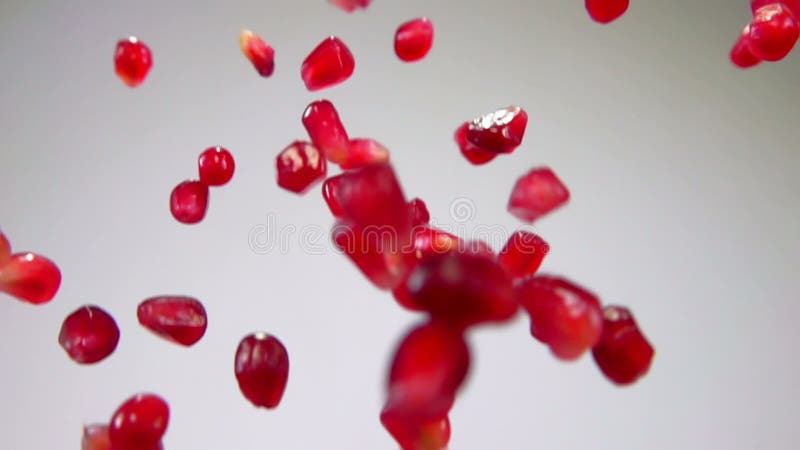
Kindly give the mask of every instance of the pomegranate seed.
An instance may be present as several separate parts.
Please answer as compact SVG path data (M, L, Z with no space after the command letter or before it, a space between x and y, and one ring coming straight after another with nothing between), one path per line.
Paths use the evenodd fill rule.
M282 398L287 383L289 368L289 362L287 350L281 342L274 336L262 332L258 332L244 337L237 348L235 359L235 373L241 392L254 406L272 409L278 406Z
M83 431L83 436L81 446L81 450L112 450L109 435L109 429L108 425L102 424L94 424L90 425L84 426Z
M235 169L235 162L233 157L229 151L222 147L217 146L208 148L201 153L198 159L199 178L200 182L208 186L221 186L226 184L232 179Z
M399 26L396 32L394 46L396 55L403 61L408 62L413 62L423 59L428 53L432 47L434 34L433 25L429 19L422 17L406 22Z
M322 185L322 195L332 215L337 218L342 218L345 214L339 201L338 190L342 177L338 175L327 178Z
M327 100L317 100L308 105L303 114L302 122L308 133L313 144L324 156L329 161L340 164L347 160L350 146L350 141L346 131L333 104Z
M349 147L346 158L340 163L340 167L344 170L350 170L364 167L369 165L387 163L390 156L388 149L378 142L372 139L366 138L356 138L349 141Z
M116 73L122 81L131 87L135 87L143 83L146 78L148 73L152 66L152 56L149 47L135 37L131 37L121 40L117 44L114 59Z
M792 12L784 4L776 3L760 7L756 12L750 25L749 48L753 55L764 61L778 61L782 59L792 50L800 35L800 25Z
M750 26L748 25L744 27L744 28L740 36L730 52L730 59L733 64L741 68L747 68L752 67L760 63L760 59L755 56L750 50L749 43Z
M570 193L561 181L550 168L543 167L533 169L518 180L513 188L508 205L508 211L513 215L523 221L532 222L565 204L570 199Z
M591 18L598 23L605 24L609 23L615 20L625 13L629 6L629 0L585 0L585 7Z
M241 30L239 37L239 43L241 51L252 64L256 71L263 77L269 77L273 74L275 65L274 62L274 56L275 52L273 48L266 43L263 39L249 30Z
M751 0L751 9L754 16L757 10L764 6L777 3L783 4L785 6L793 13L796 18L800 15L800 0Z
M413 198L408 204L412 212L413 222L414 226L425 225L429 223L430 219L430 215L426 205L424 201L418 198Z
M410 233L412 220L403 191L390 164L376 164L343 173L338 188L339 200L347 218L361 226L392 226L398 235Z
M343 82L351 76L354 70L355 62L352 54L345 44L337 37L331 36L321 42L307 57L301 67L301 75L306 87L310 92L333 86Z
M11 259L11 247L9 242L4 234L0 230L0 268Z
M37 305L46 303L52 300L60 287L61 279L61 273L57 266L50 260L42 256L31 253L20 253L12 255L6 263L0 267L0 291L4 292L23 301Z
M184 296L161 296L147 299L140 304L137 309L137 317L140 324L157 335L170 341L186 346L192 346L204 336L207 326L207 317L205 309L199 301L193 298Z
M555 356L563 360L575 360L597 343L601 336L603 319L599 300L594 294L565 279L551 276L536 276L527 279L516 286L517 299L530 316L531 326L531 335L548 346Z
M446 448L449 442L451 433L449 418L439 419L435 420L416 426L409 423L401 417L386 412L382 412L380 417L382 425L388 431L403 450L441 450Z
M454 138L463 156L473 165L480 165L485 164L494 159L499 154L483 150L468 141L466 135L470 125L470 122L465 122L455 132Z
M489 244L483 241L479 240L472 240L464 243L464 250L469 253L480 255L484 256L490 259L495 259L495 254L493 250Z
M498 261L506 270L509 275L514 279L520 278L534 274L539 268L544 258L549 251L549 244L537 235L529 232L520 230L511 235L505 246L498 255Z
M631 384L648 372L654 353L653 348L639 329L631 312L627 308L616 306L607 306L603 311L604 319L602 337L593 350L593 356L598 366L607 378L616 384L623 385Z
M175 187L171 194L170 201L170 209L173 216L177 221L186 224L194 224L203 220L207 211L209 190L207 185L199 181L192 181L188 180L181 183Z
M101 361L113 353L117 346L120 336L120 331L113 317L108 313L96 305L85 305L72 313L64 320L59 335L59 342L61 346L72 360L80 364L91 364Z
M353 12L355 9L359 8L364 9L368 7L371 1L372 0L329 0L329 4L330 3L349 13Z
M317 182L324 179L327 171L327 166L325 160L311 143L296 140L280 152L276 159L277 182L280 187L301 195Z
M521 144L527 124L527 113L521 108L517 106L509 106L477 118L469 123L466 133L466 140L482 150L497 153L511 153Z
M169 418L169 408L166 402L157 395L144 393L136 395L125 401L112 416L109 428L109 437L114 450L137 450L157 448L168 426Z

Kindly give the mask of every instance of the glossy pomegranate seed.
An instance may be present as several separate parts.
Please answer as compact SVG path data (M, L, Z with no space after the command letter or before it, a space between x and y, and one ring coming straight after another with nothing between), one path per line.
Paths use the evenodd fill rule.
M235 169L235 162L233 157L229 151L223 147L215 146L207 149L202 152L198 159L199 178L202 183L208 186L221 186L226 184L232 179Z
M623 385L631 384L648 372L654 353L653 348L639 329L632 314L627 308L616 306L607 306L603 311L604 319L602 337L592 351L596 363L607 378L616 384Z
M409 62L417 61L422 59L427 55L431 48L433 43L434 32L433 25L429 19L422 17L406 22L399 26L396 32L394 46L395 52L402 61Z
M740 68L747 68L752 67L760 63L760 59L755 56L750 50L749 45L749 36L750 30L748 24L743 30L740 36L730 52L730 59L733 64Z
M566 187L551 169L543 167L533 169L518 180L513 189L509 200L508 211L513 215L523 221L532 222L565 204L570 199L570 194Z
M330 211L334 217L339 218L343 217L344 211L340 203L337 190L341 180L341 176L339 175L327 178L322 185L322 195Z
M81 446L81 450L112 450L109 435L109 429L108 425L102 424L94 424L90 425L84 426Z
M273 74L275 65L274 60L275 50L270 46L260 37L249 30L241 30L239 37L239 43L241 51L252 64L256 71L263 77L269 77Z
M12 255L6 263L0 267L0 292L4 292L23 301L37 305L46 303L52 300L60 287L61 279L61 273L57 266L50 260L42 256L31 253L20 253Z
M591 18L598 23L607 24L617 19L627 11L630 1L628 0L585 0L585 7Z
M800 35L800 26L796 17L785 5L778 3L764 6L756 10L754 17L750 25L749 48L753 55L764 61L778 61L782 59L792 50Z
M402 417L385 412L381 413L380 419L382 424L400 446L402 450L444 450L449 442L451 433L449 418L439 419L419 425L410 423Z
M0 268L7 262L11 259L11 247L9 242L4 234L0 230Z
M324 156L329 161L340 164L347 160L350 144L350 140L345 129L333 104L327 100L317 100L308 105L303 114L302 122L308 133L313 144Z
M140 324L157 335L170 341L186 346L192 346L204 336L207 326L207 317L205 309L199 301L193 298L184 296L160 296L147 299L140 304L137 309L137 317Z
M534 274L539 268L544 258L549 251L549 244L537 235L526 231L520 230L512 234L505 246L498 255L498 261L505 269L510 276L514 279L520 278Z
M411 210L413 219L413 224L416 226L423 225L427 225L430 220L430 216L429 212L425 203L422 199L418 198L413 198L408 204Z
M353 12L354 10L359 8L364 9L368 7L371 1L372 0L329 0L329 4L330 3L349 13Z
M96 305L85 305L72 313L64 320L59 335L59 343L71 359L80 364L91 364L101 361L113 353L117 346L120 336L120 331L113 317L108 313Z
M466 133L466 140L482 150L497 153L512 153L521 143L526 129L528 117L526 112L518 106L509 106L477 118L469 123Z
M597 343L602 332L603 316L599 300L594 294L563 278L548 276L536 276L525 280L515 287L517 299L530 316L532 336L547 345L555 356L563 360L575 360Z
M277 182L280 187L298 194L304 193L317 182L324 179L327 171L327 166L325 160L319 152L311 143L300 141L295 141L279 153L276 159Z
M161 440L166 431L169 421L169 408L166 402L157 395L144 393L136 395L127 400L119 407L110 420L109 435L113 450L137 450L158 448Z
M208 205L209 187L200 181L192 181L186 180L175 187L171 194L170 201L170 209L173 216L177 221L186 224L194 224L202 221L205 216Z
M301 67L301 76L308 91L314 91L333 86L343 82L352 75L355 65L354 57L345 44L338 38L331 36L321 42L307 57Z
M141 84L146 78L148 73L152 66L152 56L149 47L135 37L130 37L117 43L114 59L115 69L117 74L122 81L131 87L135 87Z
M247 336L241 341L237 349L235 359L235 374L242 394L255 406L272 409L278 406L282 398L287 383L289 368L288 354L283 344L275 337L265 333L259 332Z
M374 164L363 168L342 173L338 189L339 200L347 218L361 226L391 226L399 234L405 234L411 231L412 220L403 191L392 167L388 164Z
M492 152L486 151L479 148L467 140L466 135L470 125L470 122L465 122L455 132L454 138L463 156L473 165L480 165L485 164L494 159L499 154Z
M372 139L366 138L358 138L350 140L346 158L340 163L340 167L344 170L350 170L364 167L369 165L387 163L390 157L388 149L378 142Z
M757 10L764 6L772 4L778 3L782 4L791 10L797 19L800 14L800 0L751 0L751 9L754 16Z

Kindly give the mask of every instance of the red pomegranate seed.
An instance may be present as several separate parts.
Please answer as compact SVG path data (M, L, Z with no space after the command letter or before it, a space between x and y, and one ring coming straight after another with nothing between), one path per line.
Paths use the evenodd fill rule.
M233 157L229 151L223 147L215 146L207 149L202 152L198 159L199 178L202 183L208 186L221 186L226 184L232 179L235 169L235 162Z
M327 171L327 166L325 160L319 152L311 143L296 140L279 153L276 159L277 182L280 187L298 194L303 194L317 182L324 179Z
M94 424L90 425L84 426L81 446L81 450L112 450L109 435L109 429L108 425L102 424Z
M9 242L0 229L0 268L11 259L11 247Z
M241 30L239 37L239 43L241 51L252 64L256 71L263 77L269 77L273 74L275 65L274 60L274 56L275 52L273 48L266 43L261 37L248 30Z
M477 118L470 122L466 131L466 140L482 150L495 153L512 153L521 143L526 129L528 117L526 112L518 106L509 106Z
M779 3L789 8L796 18L800 15L800 0L751 0L751 9L754 16L756 11L762 7L772 4Z
M354 70L355 62L352 54L345 44L337 37L331 36L321 42L307 57L301 67L301 75L306 87L310 92L333 86L343 82L351 76Z
M135 37L130 37L117 43L114 59L116 73L122 81L131 87L135 87L143 83L146 78L148 73L152 66L152 56L149 47Z
M565 204L570 199L570 193L561 181L551 169L543 167L533 169L518 180L513 188L508 205L508 211L513 215L523 221L532 222Z
M526 279L515 287L517 299L530 316L532 336L547 345L555 356L563 360L573 360L578 358L587 350L593 347L599 341L602 330L603 316L599 300L594 294L563 278L548 276L537 276Z
M480 165L485 164L494 159L498 154L480 149L476 146L467 140L466 134L470 124L469 122L465 122L455 132L454 138L463 156L473 165Z
M629 6L630 0L585 0L585 7L591 18L598 23L605 24L609 23L615 20L625 13Z
M340 167L344 170L350 170L364 167L369 165L387 163L390 157L388 149L378 142L372 139L366 138L356 138L349 141L349 147L346 158L340 163Z
M381 413L380 419L382 424L400 446L402 450L444 450L449 442L451 433L449 418L439 419L419 425L411 424L402 418L385 411Z
M484 256L490 259L495 259L496 255L495 255L494 251L489 244L483 241L479 240L472 240L464 243L464 251L474 254Z
M752 67L760 63L760 59L755 56L750 50L749 45L749 39L750 29L748 24L744 28L740 36L730 52L730 59L733 64L740 68L747 68Z
M303 114L302 121L314 146L322 153L327 160L339 164L347 160L350 144L350 140L345 129L333 104L327 100L317 100L308 105Z
M361 226L391 226L399 234L410 233L412 220L402 189L391 165L387 164L376 164L343 173L338 188L339 200L347 218Z
M422 199L418 198L413 198L408 204L411 210L413 219L413 224L416 226L423 225L427 225L430 220L430 216L429 212L425 203Z
M117 346L120 336L120 331L113 317L108 313L96 305L85 305L72 313L64 320L59 335L59 342L61 346L72 360L80 364L91 364L101 361L113 353Z
M549 244L537 235L526 231L520 230L511 235L505 246L498 255L498 261L506 270L509 275L514 279L520 278L534 274L539 268L544 258L549 251Z
M368 7L371 1L372 0L329 0L330 3L349 13L353 12L355 9L359 8L364 9Z
M327 178L322 185L322 195L332 215L337 218L343 218L344 212L340 203L337 190L341 181L341 176L339 175Z
M265 333L259 332L247 336L241 341L237 349L235 359L235 373L241 392L254 406L272 409L278 406L282 398L287 383L289 368L288 354L283 344L275 337Z
M422 17L406 22L399 26L396 32L394 46L395 52L402 61L411 62L417 61L422 59L427 55L431 48L433 43L434 32L433 25L429 19Z
M4 292L23 301L37 305L46 303L52 300L60 287L61 279L61 273L57 266L50 260L42 256L31 253L20 253L12 255L6 263L0 267L0 292Z
M602 337L592 351L595 362L607 378L616 384L623 385L631 384L643 376L648 372L655 351L638 327L632 314L627 308L616 306L607 306L603 311L604 319Z
M209 187L200 181L192 181L188 180L181 183L175 187L171 194L170 201L170 209L173 216L177 221L186 224L194 224L202 221L205 216L208 205Z
M207 317L205 309L199 301L191 297L181 296L160 296L147 299L140 304L137 309L137 317L140 324L157 335L170 341L186 346L192 346L204 336L207 326Z
M137 450L158 448L160 442L167 429L169 421L169 408L166 402L157 395L144 393L136 395L125 401L112 416L109 428L109 435L113 450Z
M785 5L778 3L761 7L756 12L750 25L749 48L753 55L764 61L778 61L784 58L792 50L800 35L800 26L796 17Z

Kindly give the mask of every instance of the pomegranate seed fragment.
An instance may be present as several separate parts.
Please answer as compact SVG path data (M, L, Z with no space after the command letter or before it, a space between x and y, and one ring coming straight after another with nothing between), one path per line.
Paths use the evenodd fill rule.
M513 215L523 221L532 222L565 204L570 199L570 193L561 181L551 169L543 167L533 169L519 179L514 186L509 200L508 211Z
M774 3L757 9L750 25L749 48L753 55L764 61L778 61L782 59L792 50L800 35L800 26L797 19L790 9L780 3Z
M387 226L394 227L397 233L410 234L411 218L404 194L391 165L387 164L375 164L359 169L342 173L338 191L340 203L344 211L346 217L361 226Z
M208 186L221 186L226 184L232 179L235 169L235 162L231 153L223 147L215 146L207 149L202 152L198 158L198 165L200 182Z
M114 58L115 70L120 79L126 84L131 87L136 87L143 83L146 78L148 73L152 66L152 55L148 46L135 37L131 37L121 40L117 44Z
M296 140L280 152L276 158L277 182L280 187L298 194L303 194L317 182L325 178L327 167L325 160L317 149L310 143Z
M260 76L265 77L269 77L273 74L275 65L274 60L275 50L270 46L259 36L249 30L241 30L239 37L239 41L240 49L253 66Z
M466 133L466 140L482 150L495 153L511 153L521 144L526 128L528 119L526 111L518 106L508 106L477 118L469 123Z
M395 53L402 61L409 62L413 62L423 59L428 53L432 47L434 34L433 24L429 19L422 17L404 23L399 26L396 32L394 44Z
M341 164L347 160L350 147L350 140L345 129L333 104L327 100L317 100L308 105L303 113L302 122L308 133L313 144L324 156L328 160L337 164Z
M354 71L355 63L353 55L344 43L338 37L330 36L321 42L305 59L301 67L301 76L308 91L314 91L340 84L349 78Z
M327 178L322 185L322 195L330 211L334 217L339 218L344 217L344 211L339 201L338 190L341 180L341 176L339 175Z
M60 287L61 279L61 273L58 267L50 260L45 257L31 253L19 253L12 255L0 268L0 292L4 292L23 301L37 305L43 304L52 300Z
M194 180L188 180L181 183L174 188L171 194L170 201L170 210L174 218L178 221L184 224L193 224L198 223L204 219L208 205L209 187L200 181Z
M730 52L730 59L733 64L740 68L747 68L752 67L760 63L760 59L753 54L750 50L749 38L750 30L749 25L746 25Z
M254 406L271 409L277 407L281 400L288 380L289 362L287 350L281 342L274 336L262 332L258 332L247 336L241 341L237 349L235 359L235 373L241 392Z
M482 150L467 140L467 130L469 129L470 123L465 121L455 132L454 138L463 156L473 165L480 165L485 164L494 159L498 154L490 151Z
M358 8L365 9L369 6L371 0L329 0L329 4L330 3L349 13L351 13Z
M777 3L783 4L785 6L793 13L796 18L800 15L800 0L751 0L751 9L754 16L757 10L764 6Z
M140 324L155 334L170 341L186 346L192 346L204 336L207 326L207 315L202 303L192 297L182 296L160 296L147 299L140 303L137 309L137 317Z
M93 424L84 426L81 446L81 450L112 450L109 434L109 429L108 425L102 424Z
M158 448L161 440L166 431L169 421L169 407L163 399L156 395L147 393L143 393L134 396L124 402L111 417L109 428L109 435L113 450L137 450Z
M408 204L410 208L412 213L413 221L414 226L424 225L428 224L430 220L430 216L429 212L425 203L422 199L418 198L413 198Z
M120 336L120 331L113 317L100 307L93 305L85 305L70 314L63 322L59 335L58 342L72 360L80 364L92 364L101 361L113 353L117 346Z
M360 168L373 164L380 164L389 162L390 154L387 148L375 140L367 138L355 138L350 141L346 157L339 165L344 170L348 170Z
M606 24L615 20L624 14L627 10L629 6L630 0L585 0L585 7L590 17L595 21L602 24Z
M402 450L441 450L446 448L449 442L451 433L450 423L448 417L431 421L420 425L414 424L410 424L401 417L385 412L381 413L380 419L382 424L400 446Z
M9 242L4 234L0 230L0 267L1 267L10 260L11 256L11 247Z
M616 306L607 306L603 311L603 326L602 337L592 351L595 362L607 378L616 384L623 385L631 384L646 374L651 364L654 353L653 348L639 329L632 314L627 308Z
M505 246L498 255L498 261L512 278L516 279L532 275L538 270L544 258L549 251L549 244L537 235L523 230L519 230L512 234Z
M563 278L548 276L537 276L526 279L515 287L517 299L530 316L531 330L533 337L547 345L555 356L563 360L575 360L599 341L602 332L603 316L599 300L595 295L574 283Z

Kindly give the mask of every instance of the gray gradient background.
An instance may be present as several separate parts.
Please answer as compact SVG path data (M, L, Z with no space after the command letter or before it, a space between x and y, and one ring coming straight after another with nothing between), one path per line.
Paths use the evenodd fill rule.
M292 236L288 253L254 253L247 242L251 231L276 216L277 227L332 224L318 190L299 198L275 186L274 157L290 140L306 137L299 118L307 102L323 96L335 102L352 136L374 136L388 146L408 196L423 196L439 223L451 223L450 204L462 196L477 207L465 230L483 223L513 229L519 225L504 209L514 179L533 165L552 165L573 191L571 205L535 225L553 247L543 270L566 274L596 291L605 302L630 305L658 351L650 375L632 388L616 389L601 376L590 357L562 365L530 337L523 316L507 327L483 329L470 336L475 358L471 377L452 413L452 449L791 449L800 441L800 363L797 358L800 244L800 150L797 145L800 66L797 52L781 63L743 72L730 67L726 53L750 14L746 0L635 1L623 19L605 28L588 20L581 0L407 1L376 0L366 13L346 14L318 0L199 2L195 1L4 1L0 6L0 131L0 223L16 250L38 251L58 261L65 279L55 301L37 308L0 296L0 448L17 450L76 449L83 423L105 421L121 401L137 391L154 391L169 399L172 411L166 449L395 449L378 421L386 363L397 338L419 317L400 310L388 295L374 290L342 255L307 255ZM241 397L233 376L233 353L240 338L257 329L278 335L291 352L291 376L282 404L274 411L256 410ZM461 159L451 133L463 119L512 103L523 105L531 116L523 147L479 169ZM211 317L207 336L188 351L155 338L136 323L135 307L145 297L165 293L190 294L203 300ZM238 161L233 183L213 191L208 216L200 226L179 226L168 213L168 194L179 181L196 176L196 156L215 143L229 147ZM95 367L72 364L55 341L63 317L84 303L99 303L117 317L123 336L115 354ZM299 77L300 61L326 34L340 35L357 57L355 74L346 84L317 93L306 92ZM129 90L114 76L111 60L116 40L136 33L153 48L155 66L142 88ZM426 60L410 66L397 61L391 46L397 24L422 14L436 24L436 44ZM277 49L277 71L270 80L259 79L237 48L240 28L252 27Z

